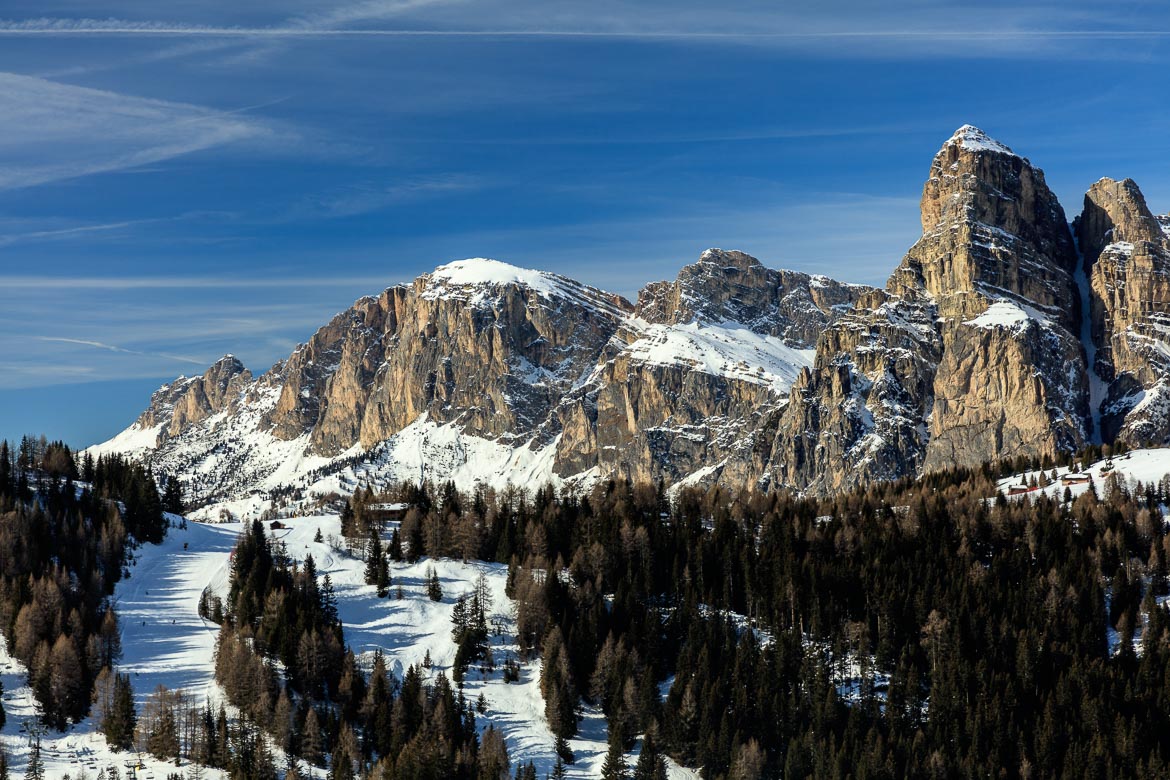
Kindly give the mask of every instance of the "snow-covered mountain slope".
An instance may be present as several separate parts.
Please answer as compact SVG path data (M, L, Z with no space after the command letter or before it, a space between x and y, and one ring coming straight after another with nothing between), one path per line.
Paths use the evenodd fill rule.
M676 325L648 324L640 331L638 338L627 346L625 351L631 360L652 366L682 366L713 376L721 376L765 386L778 397L784 396L798 376L801 369L811 366L815 355L815 349L794 348L780 338L757 333L738 323L711 324L693 322Z
M216 707L221 700L214 678L214 647L218 627L198 617L197 602L205 585L226 593L228 556L235 543L239 526L214 526L191 523L186 529L172 528L161 545L143 545L135 555L130 578L118 583L115 595L121 621L123 654L119 671L130 675L139 709L151 693L161 684L172 690L183 688L201 702L208 697ZM124 773L127 763L139 755L111 751L91 717L62 734L50 731L42 740L42 755L47 777L77 776L83 771L91 778L112 765ZM0 740L13 762L12 777L20 777L31 748L22 729L26 721L34 720L38 708L27 682L27 670L9 655L0 636L0 678L5 686L4 707L8 715ZM140 775L162 778L174 770L173 765L144 756L145 771ZM223 773L207 771L206 778L219 778Z
M125 432L89 451L95 455L118 452L148 460L157 472L176 475L195 502L255 506L277 494L322 495L341 490L359 470L365 480L452 479L464 490L476 484L583 484L620 471L677 480L698 470L707 451L682 464L668 453L673 440L691 448L701 436L706 450L745 446L757 407L782 405L793 382L814 357L813 343L799 337L850 308L847 286L831 290L824 279L771 271L744 255L711 251L684 273L687 300L716 299L719 275L743 268L759 275L760 294L787 301L783 320L755 317L754 324L711 319L706 308L687 317L638 316L624 299L558 275L480 258L449 263L413 282L358 301L272 369L255 378L232 355L221 359L201 377L181 378L157 390L147 411ZM613 384L632 365L645 389L657 382L659 392L613 395ZM603 442L614 434L656 441L642 449ZM619 433L608 426L609 414L620 414L627 424ZM701 419L706 426L699 432L690 422ZM628 408L610 408L615 399Z
M519 682L509 683L503 680L502 661L518 658L512 602L506 595L507 566L495 564L423 559L415 564L391 564L394 589L402 589L402 598L378 598L374 587L364 583L364 562L313 538L320 532L324 540L341 535L338 517L325 515L288 519L286 528L271 532L298 561L312 554L320 575L328 574L333 582L347 642L363 661L370 661L375 650L384 651L388 670L400 679L409 665L421 665L428 653L434 665L427 674L450 673L456 650L451 637L451 615L456 598L471 591L480 574L485 575L494 605L488 622L501 628L491 639L496 668L489 672L472 667L465 678L465 694L474 701L483 693L488 709L476 719L480 730L490 725L503 732L512 761L535 761L539 777L550 771L555 761L554 738L544 718L544 705L539 688L539 660L522 662ZM215 707L224 698L214 679L214 646L218 627L198 616L198 602L204 587L226 597L231 551L243 527L239 522L210 525L191 522L184 528L172 528L162 545L144 545L136 555L130 578L119 583L115 594L122 623L124 656L118 670L130 674L139 707L158 685L187 691L198 704L209 699ZM49 778L84 770L91 778L111 764L122 770L137 754L111 752L90 718L63 734L49 733L42 742L42 755ZM35 712L24 668L7 655L0 637L0 677L4 684L8 723L0 735L0 743L13 759L12 776L21 777L30 749L19 728ZM569 742L578 760L568 769L570 778L598 778L607 747L605 719L597 708L585 707L579 736ZM444 594L441 602L430 601L425 590L425 576L431 566L438 574ZM175 767L146 757L144 776L164 777ZM674 780L695 780L697 773L672 767ZM223 773L207 770L204 777L219 778Z

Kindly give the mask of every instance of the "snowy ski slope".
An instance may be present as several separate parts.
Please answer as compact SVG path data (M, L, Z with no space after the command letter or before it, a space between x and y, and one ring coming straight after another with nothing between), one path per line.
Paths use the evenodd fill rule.
M498 624L502 631L491 638L496 667L491 673L471 668L465 678L467 697L474 702L483 692L489 706L477 721L481 730L491 723L504 734L512 761L535 761L539 777L550 771L556 758L539 688L539 660L522 664L520 682L504 683L501 663L515 654L513 604L504 592L508 568L499 564L425 559L415 564L393 564L391 598L382 599L363 581L364 562L328 545L328 539L340 537L340 521L334 514L281 520L290 527L270 532L284 542L291 557L302 560L311 553L321 576L331 575L348 644L367 663L377 648L384 652L389 670L400 677L408 666L421 663L429 651L433 664L430 674L449 673L456 650L450 634L452 608L457 597L471 590L480 573L484 573L494 600L488 624ZM119 583L115 594L123 632L124 655L119 670L130 674L139 706L158 685L185 689L200 704L207 697L216 707L223 697L214 679L213 651L218 627L198 617L197 604L204 587L226 596L231 552L243 524L188 524L186 529L172 528L162 545L145 545L136 551L130 578ZM115 765L122 771L135 754L112 752L89 719L62 734L49 733L41 742L48 777L77 776L83 769L91 779L100 769ZM23 666L10 657L0 638L0 673L5 687L4 705L9 717L0 739L13 761L12 777L22 777L29 750L20 725L35 713ZM585 707L578 737L569 742L577 758L568 775L574 778L598 778L606 749L606 725L598 708ZM443 586L443 601L434 603L425 594L424 577L432 565ZM138 777L161 780L176 767L144 756L145 769ZM698 778L698 773L671 765L671 776L677 780ZM325 542L313 542L319 529ZM223 774L207 771L206 777L217 778ZM394 598L399 585L404 598Z

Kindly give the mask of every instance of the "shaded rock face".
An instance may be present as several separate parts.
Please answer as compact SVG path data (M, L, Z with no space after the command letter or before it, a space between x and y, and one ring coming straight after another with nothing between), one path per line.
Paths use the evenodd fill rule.
M1146 442L1163 443L1170 439L1170 389L1166 388L1170 370L1170 242L1163 221L1151 213L1138 186L1130 178L1119 182L1106 178L1095 183L1085 196L1084 210L1075 224L1090 285L1091 340L1096 352L1094 367L1106 389L1100 401L1101 434L1104 441L1120 440L1132 445Z
M714 249L705 251L697 263L684 267L674 282L654 282L639 292L636 316L616 335L617 350L600 363L589 392L565 406L561 421L565 432L558 448L558 472L567 475L591 468L637 480L679 481L704 470L744 485L756 479L764 465L756 452L769 421L788 401L787 389L812 357L816 340L825 327L851 312L856 302L873 289L797 272L768 269L755 258L741 252ZM727 365L709 366L711 351L719 352L722 339L750 346L724 352ZM746 364L767 363L768 373L736 370L740 357ZM707 362L710 370L696 370L698 362Z
M815 364L795 384L787 407L780 415L762 478L824 494L875 479L891 479L918 472L928 438L924 422L930 414L935 371L942 352L942 342L935 325L936 307L921 294L897 298L879 290L859 302L857 312L832 324L818 341Z

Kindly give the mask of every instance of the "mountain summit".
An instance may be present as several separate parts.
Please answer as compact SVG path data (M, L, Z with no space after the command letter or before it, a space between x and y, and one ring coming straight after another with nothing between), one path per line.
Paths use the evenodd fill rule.
M1151 213L1134 182L1103 179L1092 186L1074 235L1040 168L977 128L966 124L944 143L931 162L921 197L922 235L893 271L884 289L841 283L821 276L771 269L746 253L710 248L672 280L650 283L635 303L559 275L485 259L460 260L356 302L264 374L254 377L229 355L197 378L183 378L160 389L132 428L97 449L141 452L159 471L194 475L188 491L200 501L214 501L293 491L345 489L354 480L453 479L460 483L588 483L608 477L830 492L873 479L887 479L1007 457L1057 455L1103 439L1170 441L1169 345L1164 340L1170 303L1168 222Z

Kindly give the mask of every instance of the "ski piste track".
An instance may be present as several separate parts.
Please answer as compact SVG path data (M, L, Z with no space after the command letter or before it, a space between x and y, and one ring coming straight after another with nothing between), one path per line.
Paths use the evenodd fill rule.
M319 530L324 540L340 538L340 521L334 514L281 520L288 527L268 532L285 545L290 556L301 562L311 554L320 576L330 575L348 643L366 667L377 648L385 654L388 670L400 678L410 665L421 665L429 652L433 666L424 674L450 673L456 650L450 634L452 608L457 597L470 591L481 572L489 584L493 605L488 623L500 627L491 639L495 667L491 670L470 669L465 678L465 695L474 702L483 693L488 711L476 717L480 730L491 724L504 735L512 762L533 761L541 778L555 764L554 738L544 718L544 703L539 690L540 660L522 662L519 682L503 681L502 662L519 656L515 641L513 602L504 594L508 567L499 564L436 559L392 565L391 597L378 599L374 587L364 583L364 562L315 539ZM122 629L123 656L117 670L130 676L139 708L156 688L184 689L198 706L209 700L216 709L224 698L214 679L214 649L219 626L198 616L198 602L205 587L223 598L228 590L232 550L244 526L240 523L202 524L171 516L172 526L161 545L143 545L133 551L129 578L118 583L114 596ZM66 733L47 732L40 742L47 778L94 776L101 770L116 766L124 778L130 766L142 761L136 777L161 780L174 771L187 772L188 763L160 762L145 754L111 751L91 718L74 725ZM9 656L0 639L0 677L4 684L4 706L9 718L0 738L10 757L10 776L23 777L31 746L22 725L35 720L36 708L23 666ZM607 747L605 719L598 708L585 706L578 736L569 742L577 758L569 768L569 778L598 778ZM425 577L433 566L444 589L441 602L430 601L425 592ZM697 772L670 765L671 778L682 780L698 778ZM206 778L226 778L223 772L205 770ZM325 777L324 770L314 770L313 777Z

